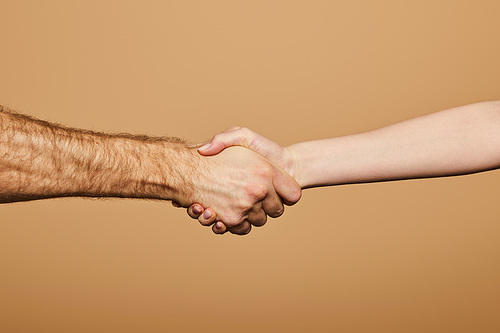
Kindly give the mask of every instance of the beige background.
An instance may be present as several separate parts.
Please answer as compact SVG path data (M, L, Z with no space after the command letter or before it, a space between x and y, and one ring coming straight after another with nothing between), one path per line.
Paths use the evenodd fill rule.
M288 209L284 216L245 237L216 236L167 203L126 200L60 199L0 206L0 332L496 332L500 331L500 231L499 216L500 172L494 171L465 177L345 186L304 191L302 202ZM176 136L199 142L232 125L244 125L282 144L359 132L450 107L486 100L500 99L499 1L15 1L0 1L0 103L43 119L88 129Z

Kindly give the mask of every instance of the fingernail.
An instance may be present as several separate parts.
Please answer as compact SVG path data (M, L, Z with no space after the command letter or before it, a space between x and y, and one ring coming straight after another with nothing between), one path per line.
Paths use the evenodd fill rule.
M209 148L210 147L210 143L206 144L201 147L197 149L200 151L201 150L205 150Z
M222 226L220 222L218 222L215 224L215 228L217 229L221 229Z
M202 211L200 206L196 206L194 207L193 208L193 212L196 214L201 214Z
M203 218L205 219L209 219L211 216L211 212L208 210L206 210L203 214Z

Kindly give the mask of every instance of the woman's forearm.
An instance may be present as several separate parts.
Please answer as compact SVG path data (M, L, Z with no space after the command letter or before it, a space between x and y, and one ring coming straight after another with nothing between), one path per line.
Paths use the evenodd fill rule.
M442 176L458 175L494 169L500 167L500 102L483 102L455 108L412 119L372 131L343 137L298 143L287 147L297 161L299 181L303 188L332 185Z

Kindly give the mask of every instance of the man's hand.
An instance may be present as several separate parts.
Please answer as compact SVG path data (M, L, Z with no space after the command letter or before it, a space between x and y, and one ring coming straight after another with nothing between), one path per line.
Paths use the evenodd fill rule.
M206 156L210 156L218 154L225 149L232 146L242 146L252 150L263 156L278 166L292 176L296 180L300 179L299 166L298 160L290 149L283 147L276 143L246 128L236 127L232 127L213 137L209 143L203 146L198 149L199 153ZM208 206L198 203L188 207L188 215L195 219L197 219L204 225L210 225L217 220L214 210ZM223 223L223 218L221 222L216 222L213 228L213 232L220 234L226 232L227 225ZM288 206L296 202L286 202L286 198L283 198ZM272 217L276 217L269 214L267 214Z
M177 199L176 203L181 206L186 207L195 202L204 207L212 207L204 212L210 212L210 216L202 216L203 211L196 211L199 205L190 207L189 211L191 216L198 215L200 223L207 226L212 224L217 220L222 221L224 225L224 230L218 230L219 223L213 226L214 233L223 233L227 230L236 234L246 234L250 231L252 226L263 226L267 220L267 215L274 217L280 216L284 212L283 202L288 205L294 204L300 199L301 193L300 187L293 178L265 158L256 153L241 147L233 147L227 149L215 156L205 157L199 156L199 164L194 166L193 179L193 190L186 197Z

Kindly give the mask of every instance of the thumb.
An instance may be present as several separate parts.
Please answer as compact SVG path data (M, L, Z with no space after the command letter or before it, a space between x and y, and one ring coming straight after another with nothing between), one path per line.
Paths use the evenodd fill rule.
M231 146L240 145L242 141L240 136L237 133L231 132L227 133L222 133L218 134L212 138L210 142L206 144L199 148L198 147L198 152L202 155L208 156L215 155L219 153L226 148Z

